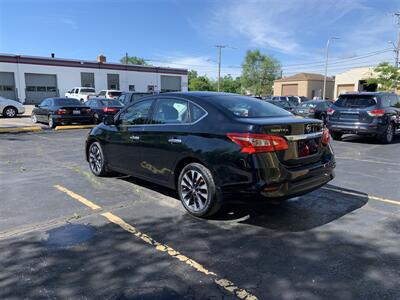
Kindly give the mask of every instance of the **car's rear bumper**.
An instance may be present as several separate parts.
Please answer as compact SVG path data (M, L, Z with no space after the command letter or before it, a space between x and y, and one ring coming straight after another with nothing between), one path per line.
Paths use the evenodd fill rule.
M378 123L378 122L367 123L353 122L337 122L329 120L327 124L328 129L332 132L338 132L346 134L346 133L353 134L378 134L383 133L385 129L383 125Z
M57 123L92 123L93 121L93 117L89 115L67 115L69 116L61 115L53 115L53 120Z

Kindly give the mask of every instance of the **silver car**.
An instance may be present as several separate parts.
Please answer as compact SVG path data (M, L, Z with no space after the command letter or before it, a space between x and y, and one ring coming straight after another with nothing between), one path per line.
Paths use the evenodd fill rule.
M24 107L20 102L2 97L0 95L0 113L3 117L12 118L22 114L26 111Z

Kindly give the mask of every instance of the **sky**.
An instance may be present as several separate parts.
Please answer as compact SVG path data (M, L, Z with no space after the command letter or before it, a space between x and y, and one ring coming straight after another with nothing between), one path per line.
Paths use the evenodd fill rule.
M201 75L207 75L213 78L217 76L218 52L214 45L227 45L222 51L222 75L239 76L246 51L258 49L263 53L275 57L281 64L284 77L299 72L323 73L325 52L327 40L332 37L340 38L331 40L329 74L334 75L353 67L375 65L382 61L394 62L393 46L388 41L396 42L399 27L393 13L400 9L400 0L264 0L242 1L176 0L111 0L107 1L79 0L0 0L0 53L40 56L49 56L53 53L60 58L94 60L99 53L105 55L108 62L116 62L126 54L144 58L152 65L194 69Z

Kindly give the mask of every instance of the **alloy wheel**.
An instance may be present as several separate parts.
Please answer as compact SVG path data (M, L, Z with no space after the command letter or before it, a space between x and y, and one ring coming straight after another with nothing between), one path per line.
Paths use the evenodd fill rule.
M15 109L11 107L10 107L6 109L5 114L6 116L10 118L15 117L16 113L17 113Z
M32 113L31 118L32 123L37 123L37 117L34 113L33 115Z
M207 203L208 199L208 187L206 182L202 174L195 170L188 170L184 175L181 180L181 188L182 198L189 210L196 212L196 211L200 211L204 209Z
M391 123L390 123L387 128L386 133L387 141L390 142L392 141L394 133L393 126Z
M89 162L91 170L96 174L100 174L102 169L103 163L103 159L102 154L97 144L93 143L90 147L89 152Z

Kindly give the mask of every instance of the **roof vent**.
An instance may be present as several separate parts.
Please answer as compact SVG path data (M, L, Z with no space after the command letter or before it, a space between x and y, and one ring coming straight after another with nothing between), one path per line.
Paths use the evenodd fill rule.
M105 63L106 61L106 56L102 55L98 55L96 59L97 62L100 63Z

